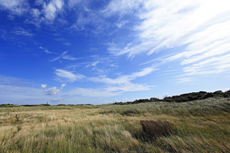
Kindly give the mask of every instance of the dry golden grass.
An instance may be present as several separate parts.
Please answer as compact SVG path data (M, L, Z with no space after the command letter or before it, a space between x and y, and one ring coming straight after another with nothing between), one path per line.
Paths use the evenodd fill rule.
M189 103L148 103L124 106L105 105L99 106L56 106L46 107L44 106L36 108L0 108L0 152L29 152L81 152L135 152L187 152L229 152L230 148L230 111L228 107L230 103L227 99L208 99L210 100L197 101ZM167 121L175 125L170 135L157 137L150 141L145 141L142 137L141 133L143 132L140 120L158 120Z

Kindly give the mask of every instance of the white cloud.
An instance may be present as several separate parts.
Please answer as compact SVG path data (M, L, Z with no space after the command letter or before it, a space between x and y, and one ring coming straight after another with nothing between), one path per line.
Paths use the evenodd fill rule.
M40 7L34 8L28 9L28 10L32 16L32 17L27 18L25 21L25 23L33 24L37 27L38 27L42 26L39 24L44 23L50 25L57 19L56 21L57 25L61 26L66 24L68 22L62 18L64 17L59 16L57 16L63 12L64 12L64 0L50 0L46 1L42 0L35 0L35 3L33 4Z
M72 7L73 7L81 2L81 0L69 0L69 6Z
M126 24L127 23L129 22L127 21L121 21L117 23L116 22L116 26L119 28L120 28Z
M47 86L47 84L41 84L41 88L46 88Z
M60 88L61 89L63 89L66 85L67 84L62 84Z
M230 34L228 28L230 25L230 21L226 22L213 25L198 33L193 35L188 41L191 42L186 49L187 50L183 52L170 57L166 60L170 61L178 59L183 59L181 63L183 65L189 64L203 60L212 57L221 55L226 53L230 51L230 46L229 41L230 43L230 38L228 37Z
M57 13L61 11L64 4L64 1L62 0L53 0L48 3L49 4L43 3L43 9L46 19L50 20L50 21L54 20L57 14Z
M59 94L61 89L63 89L66 85L67 84L62 84L60 88L54 87L50 88L45 90L45 94L48 95L58 95Z
M55 95L59 94L60 90L60 89L56 87L53 87L45 90L46 95Z
M45 48L45 52L48 54L53 54L53 52L51 52L46 49Z
M55 72L55 74L60 78L65 80L63 81L72 82L73 82L77 80L83 79L85 76L81 74L74 74L71 72L64 70L60 69L56 69Z
M45 51L45 53L50 54L55 54L57 53L50 52L50 51L46 49L41 46L39 48ZM59 58L58 57L58 59L59 59ZM57 60L57 59L56 58L56 60Z
M141 0L112 0L109 4L102 12L103 12L105 16L109 16L114 15L118 13L121 15L124 15L128 13L132 13L134 9L137 9L139 5L140 6L143 1Z
M142 53L146 53L150 55L155 52L161 51L165 48L172 48L180 46L186 44L190 44L191 46L199 41L203 41L207 40L208 42L204 44L203 43L204 47L209 47L212 43L222 39L228 38L229 34L229 30L226 28L230 26L229 22L230 16L230 10L228 6L229 2L226 0L215 1L197 0L186 0L188 1L175 0L171 1L171 0L160 1L148 0L141 1L142 6L138 4L132 5L133 1L127 2L113 0L108 7L111 11L115 13L126 12L125 9L140 10L138 14L140 21L139 25L133 28L137 34L135 39L133 43L129 43L124 47L119 47L119 44L115 45L109 47L109 51L115 55L119 55L126 54L131 58L138 54ZM196 46L191 52L198 50L202 47L200 42L200 46ZM122 3L122 7L118 8Z
M25 12L28 11L28 5L26 0L0 0L0 6L1 6L5 9L10 11L13 14L17 15L21 15Z
M96 66L99 62L100 61L96 61L92 63L91 66Z
M151 73L156 69L152 67L148 67L138 72L135 72L129 75L123 75L119 77L114 79L103 76L95 77L88 78L89 81L97 82L106 84L109 86L104 89L107 91L115 92L116 91L122 92L135 91L139 91L150 90L153 86L144 85L140 84L135 84L130 81L137 79L136 78L145 76Z
M43 0L35 0L35 5L41 5L45 2Z
M108 31L110 27L114 26L114 24L111 24L110 21L105 18L101 12L94 8L95 9L88 9L85 7L83 7L91 4L87 4L90 2L86 2L82 1L81 5L82 6L77 8L79 8L79 12L77 21L69 28L72 31L88 31L92 34L97 36L100 35L106 35L112 31ZM88 6L90 7L92 6Z
M33 17L38 18L40 16L41 12L37 9L31 9L31 13Z
M94 61L96 62L92 62L92 63L87 65L86 67L90 67L90 66L94 67L100 62L98 61Z
M230 31L229 29L230 25L230 2L227 0L212 1L204 0L166 0L162 1L150 0L136 1L136 5L131 1L122 1L112 0L108 7L104 10L109 16L117 14L123 16L133 14L140 19L138 24L130 29L134 30L134 39L124 45L124 43L113 43L109 43L108 51L114 55L118 56L127 54L129 58L132 58L139 54L145 53L148 55L167 49L173 48L173 51L180 52L162 60L154 59L149 62L160 61L158 64L160 65L171 61L178 60L183 67L183 71L185 75L201 75L225 72L230 70L228 61L225 57L230 53L230 37L229 39ZM185 82L189 80L181 80Z
M209 59L204 60L199 62L185 67L183 70L185 74L183 75L200 75L215 74L223 72L227 72L230 71L230 54L225 55L216 57L213 57Z

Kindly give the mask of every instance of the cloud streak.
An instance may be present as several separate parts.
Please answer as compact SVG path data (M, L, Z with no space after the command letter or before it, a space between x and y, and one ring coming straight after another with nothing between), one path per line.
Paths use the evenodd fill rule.
M230 16L228 15L229 9L226 5L227 0L215 1L190 1L183 2L179 0L168 1L164 1L160 2L156 1L145 0L142 4L142 8L144 11L140 12L138 16L142 21L138 25L133 28L137 34L136 42L132 44L128 44L124 49L112 51L109 47L109 49L112 53L116 55L128 54L129 57L133 57L138 54L142 53L146 53L150 55L155 52L161 51L166 48L172 48L180 46L184 44L194 43L199 39L207 35L206 31L211 28L213 32L217 27L221 28L216 33L217 37L214 39L217 40L222 36L218 36L218 34L224 34L223 30L224 32L229 25L228 21ZM113 11L118 12L118 11L125 12L125 9L129 8L136 9L136 7L127 2L125 3L121 1L115 4L116 1L112 1L113 5L115 5ZM123 4L123 7L116 9L120 4ZM211 26L215 23L216 28ZM223 37L226 38L227 34ZM218 25L220 23L223 25ZM110 5L107 7L110 8Z
M59 56L52 60L50 61L56 61L64 56L68 51L66 51L62 53L63 54Z
M156 70L154 67L148 67L138 72L135 72L129 75L124 75L114 79L108 78L104 76L94 77L89 78L90 81L103 83L108 84L116 85L123 84L129 84L130 82L131 81L136 79L136 78L145 76L151 73Z
M64 70L60 69L56 69L55 72L56 75L63 81L69 82L73 82L77 80L79 80L85 78L85 76L81 74L75 74L71 72Z
M180 63L183 68L184 75L197 75L217 73L226 72L229 68L229 64L224 56L228 56L230 49L230 41L229 37L230 33L229 29L230 25L230 9L228 6L229 2L226 0L215 1L197 0L190 0L186 1L176 0L156 1L150 0L138 1L134 5L132 0L128 2L112 0L111 2L105 10L110 16L117 14L124 16L130 14L130 12L138 12L136 17L140 19L139 23L131 28L135 32L133 41L127 42L125 46L119 43L110 43L108 49L109 52L116 56L126 55L130 58L133 59L136 55L145 53L148 56L166 49L181 49L180 53L170 53L174 55L167 58L163 58L158 60L153 59L149 62L158 62L159 66L166 63L174 61L181 61Z
M216 74L224 72L228 72L230 69L230 62L229 57L230 59L230 54L226 54L226 55L215 57L210 58L188 66L184 67L183 70L185 74L183 74L189 76L194 75L201 75Z
M19 27L19 28L16 29L13 33L17 35L29 36L33 36L33 32L32 34L31 32Z
M67 55L63 56L62 55L62 59L71 60L78 60L80 58L77 58Z

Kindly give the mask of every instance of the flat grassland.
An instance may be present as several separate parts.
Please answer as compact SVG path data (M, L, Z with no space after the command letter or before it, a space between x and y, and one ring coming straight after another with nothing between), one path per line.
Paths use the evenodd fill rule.
M24 152L22 153L41 152L59 153L70 152L89 153L93 152L97 153L104 152L179 152L200 152L230 152L230 99L224 98L209 98L209 99L193 101L184 103L152 102L128 105L103 105L95 106L91 105L61 106L46 106L26 107L22 106L14 107L0 107L0 152ZM144 138L143 131L140 120L166 121L170 122L173 126L171 134L166 136L160 135L147 140Z

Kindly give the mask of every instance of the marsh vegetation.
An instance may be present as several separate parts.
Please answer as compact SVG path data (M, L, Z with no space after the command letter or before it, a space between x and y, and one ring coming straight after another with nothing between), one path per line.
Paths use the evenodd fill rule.
M81 153L100 152L189 152L228 152L230 149L230 99L226 98L210 98L206 99L193 101L183 103L169 102L151 102L128 105L106 105L92 106L94 105L65 106L61 105L57 106L42 106L28 107L22 106L0 107L0 152L29 152L27 153L36 152L77 152Z

